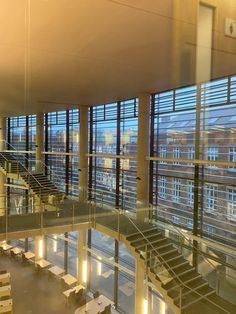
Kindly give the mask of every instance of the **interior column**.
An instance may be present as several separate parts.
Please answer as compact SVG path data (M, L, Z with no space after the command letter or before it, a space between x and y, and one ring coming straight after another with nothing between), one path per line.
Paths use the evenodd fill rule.
M144 94L139 96L138 132L137 169L137 207L136 214L137 220L142 221L148 219L149 215L149 162L146 158L146 156L149 156L150 144L150 132L149 128L150 112L150 94Z
M0 170L0 216L1 216L5 215L6 203L6 189L5 187L6 177ZM6 118L4 117L0 117L0 151L2 151L5 149L6 133Z
M41 173L42 169L42 159L43 141L44 121L44 117L43 113L37 113L36 116L36 171ZM35 261L36 261L44 257L45 248L44 247L45 243L44 238L44 236L36 236L35 239ZM37 200L35 204L37 208L37 211L41 210L40 206L41 204L40 200ZM39 206L39 210L38 209Z
M135 283L135 314L140 314L147 313L148 311L148 288L145 273L144 267L143 267L142 263L138 257L136 260Z
M80 200L84 201L87 200L88 175L88 156L87 158L88 150L88 107L81 106L79 109L80 111L80 121L79 142L79 170L78 168L79 174L79 196Z
M78 257L77 261L78 265L77 266L78 272L77 277L78 275L78 284L82 284L85 288L87 284L87 275L88 270L87 263L87 252L86 248L87 244L87 234L86 230L79 230L78 233L78 248L77 246L78 252Z

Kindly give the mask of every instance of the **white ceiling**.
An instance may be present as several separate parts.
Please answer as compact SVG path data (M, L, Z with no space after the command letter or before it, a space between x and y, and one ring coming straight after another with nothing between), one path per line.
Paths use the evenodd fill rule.
M171 71L171 57L173 53L171 48L172 36L172 10L173 0L9 0L0 0L0 114L5 116L73 108L82 105L91 105L105 103L137 96L142 93L151 92L169 87ZM30 14L26 15L28 7Z

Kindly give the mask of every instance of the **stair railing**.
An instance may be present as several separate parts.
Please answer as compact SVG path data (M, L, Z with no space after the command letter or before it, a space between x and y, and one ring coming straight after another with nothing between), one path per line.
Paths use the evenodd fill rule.
M158 251L149 240L138 226L129 216L124 210L116 209L117 208L112 208L112 209L118 216L118 237L120 240L120 216L123 215L126 217L138 232L147 243L146 245L148 245L152 248L152 252L154 251L156 255L155 254L154 258L158 258L160 262L155 266L159 266L158 265L164 266L169 273L174 274L173 278L178 279L179 283L178 288L180 289L179 294L179 307L181 311L183 306L182 303L182 291L183 287L184 287L191 291L191 292L199 297L196 301L197 302L201 300L202 299L206 300L210 303L219 308L224 312L230 314L230 312L229 312L218 304L213 301L209 299L207 295L203 295L197 291L197 286L195 290L187 284L180 278L178 274L175 273L166 261L160 254ZM145 259L145 266L147 265L148 261L148 257L146 254ZM95 223L96 221L96 213L95 215ZM95 200L96 203L96 198L94 198L93 201ZM102 200L104 199L102 196ZM192 302L191 304L188 305L192 305Z
M31 162L37 163L37 165L41 164L40 168L41 168L43 173L47 176L49 176L49 178L54 184L54 181L62 182L65 181L65 177L61 176L60 176L54 172L53 174L52 168L51 170L49 166L48 166L42 161L37 161L30 159L28 159L29 163L33 163ZM61 191L62 193L66 193L62 190ZM60 189L57 185L58 190L60 190ZM52 179L52 175L53 177L55 179ZM67 183L64 184L67 185Z
M208 298L207 296L203 295L197 291L195 290L184 282L182 280L171 268L167 262L165 260L159 253L158 251L148 239L141 230L129 216L123 212L124 215L126 216L136 229L148 243L156 253L158 259L163 261L162 262L161 265L165 265L165 267L170 274L174 274L174 278L178 279L181 285L179 287L180 291L179 292L179 306L181 311L182 309L182 288L184 287L188 289L193 293L200 297L200 298L196 300L199 301L202 299L204 299L213 304L222 310L227 313L229 313L229 312L213 301ZM146 257L146 264L147 262L147 255Z
M193 249L197 251L200 256L208 263L209 263L212 268L217 272L218 272L218 270L215 266L210 260L210 259L206 257L198 247L194 245L194 241L192 241L187 237L186 236L179 228L175 226L171 220L162 217L163 221L171 226L178 235L179 233L180 238L183 239L187 242L188 242L190 247L192 246ZM148 210L154 211L157 209L150 209Z
M178 234L179 234L180 238L185 240L188 244L189 242L189 247L191 247L196 251L198 256L200 255L204 262L208 263L213 270L216 274L216 287L214 288L217 294L219 294L219 282L220 278L222 275L220 269L218 268L212 263L210 258L205 256L203 252L196 246L195 245L193 240L187 237L185 233L181 231L181 229L174 225L174 224L171 220L162 217L162 221L163 220L165 224L169 224L174 232ZM224 263L219 257L219 263L223 264ZM154 210L152 205L151 207L153 208L149 210L155 211L157 209L155 208ZM236 282L236 278L231 276L228 276L235 280ZM209 250L212 250L210 247Z
M32 171L28 170L26 166L22 164L22 162L18 160L18 156L20 155L27 165L31 163L31 160L26 157L25 154L19 153L17 153L17 149L12 145L6 141L2 139L1 143L4 143L5 147L5 151L3 152L7 152L12 153L13 157L16 158L16 162L18 162L20 166L21 166L26 170L28 178L29 177L31 176L37 183L40 187L40 191L39 196L40 196L40 200L42 200L42 191L46 189L45 188L38 180ZM55 193L55 191L51 188L47 187L47 188L50 192L51 189L52 193L50 194L55 195L59 193ZM5 159L9 162L5 157L6 156L2 155L4 158ZM58 187L56 185L55 187L60 191ZM18 177L20 174L21 173L18 173ZM46 166L45 163L44 165ZM3 146L2 144L1 146ZM62 191L61 193L63 193Z

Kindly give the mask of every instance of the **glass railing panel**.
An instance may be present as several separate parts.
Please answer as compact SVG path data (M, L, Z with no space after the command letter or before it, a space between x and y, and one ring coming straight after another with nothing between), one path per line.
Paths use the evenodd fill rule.
M41 220L40 213L29 213L31 214L12 215L8 216L7 219L7 232L11 232L29 230L36 229L40 228L41 224Z

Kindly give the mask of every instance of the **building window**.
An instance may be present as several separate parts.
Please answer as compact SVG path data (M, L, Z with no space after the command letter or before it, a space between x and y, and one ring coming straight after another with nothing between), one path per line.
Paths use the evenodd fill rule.
M166 178L164 176L160 176L159 181L159 198L164 199L166 199Z
M230 147L229 150L229 162L236 162L236 147ZM236 169L236 166L229 166L230 169Z
M206 184L205 189L205 207L207 212L211 212L215 211L215 208L217 196L217 191L218 187L215 185L210 184Z
M187 184L187 201L189 206L193 206L194 202L194 183L192 181L188 181Z
M173 150L173 158L176 159L180 159L181 157L181 152L180 147L174 147ZM178 165L180 163L176 161L172 164Z
M173 201L177 203L181 202L180 201L180 193L181 183L180 179L178 179L174 178L173 181Z
M227 189L227 197L228 201L227 208L228 215L230 219L236 220L236 190L232 189Z
M207 150L207 160L212 161L217 161L218 159L219 152L219 148L217 147L208 147ZM213 164L210 164L209 167L217 167Z
M195 156L195 151L194 147L189 147L187 153L187 158L190 160L194 160ZM188 165L194 165L192 163L188 163Z
M167 158L167 150L166 146L160 146L159 151L159 157L162 158ZM161 163L159 164L166 164L167 162L163 160L159 162Z

